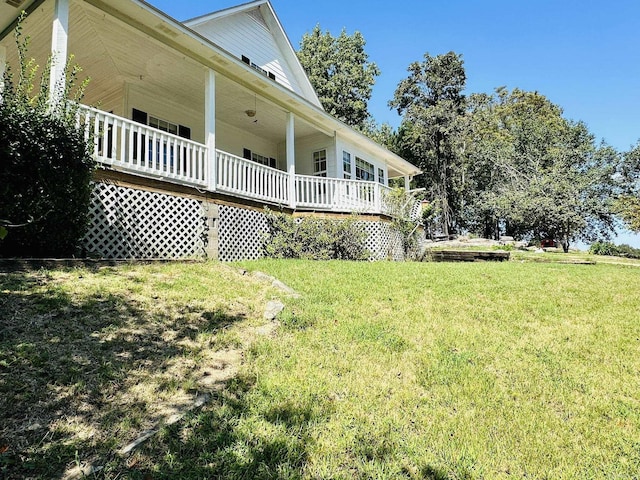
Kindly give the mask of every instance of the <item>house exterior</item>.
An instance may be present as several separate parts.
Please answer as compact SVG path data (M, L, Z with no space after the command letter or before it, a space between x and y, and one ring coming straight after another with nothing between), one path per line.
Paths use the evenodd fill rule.
M79 125L94 139L94 154L101 168L97 171L92 228L86 250L99 256L190 256L204 250L209 256L226 259L254 258L264 220L258 217L264 205L299 215L311 212L360 213L382 223L389 214L385 201L390 178L402 177L407 189L411 178L421 172L413 165L325 113L269 1L258 0L180 23L141 0L6 0L0 4L0 70L18 63L13 31L21 10L27 13L22 30L31 37L29 52L41 66L53 55L50 95L58 95L65 59L71 54L90 81L80 111ZM226 255L221 242L233 243L243 237L254 237L248 250ZM237 218L226 231L222 216L230 212ZM165 248L169 237L184 246ZM157 223L165 224L164 231L154 232Z

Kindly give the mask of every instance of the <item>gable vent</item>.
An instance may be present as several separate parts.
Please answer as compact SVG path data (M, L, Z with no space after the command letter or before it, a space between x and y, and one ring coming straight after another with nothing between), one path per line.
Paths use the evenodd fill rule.
M15 8L17 8L22 4L23 4L25 0L5 0L5 3Z

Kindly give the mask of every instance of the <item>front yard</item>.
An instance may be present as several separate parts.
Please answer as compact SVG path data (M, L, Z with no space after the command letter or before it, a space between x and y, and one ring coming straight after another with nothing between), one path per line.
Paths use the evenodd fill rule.
M243 263L243 268L268 272L300 292L301 298L290 298L263 282L216 263L53 271L0 276L2 328L0 339L0 473L9 478L52 478L88 460L101 467L96 478L633 478L640 469L640 270L635 266L505 262L471 264L262 261ZM129 455L116 453L170 409L207 389L200 381L220 365L217 354L235 349L244 351L243 365L211 392L211 402L161 430ZM281 325L273 337L249 334L262 325L261 306L271 298L280 297L287 306L280 316Z

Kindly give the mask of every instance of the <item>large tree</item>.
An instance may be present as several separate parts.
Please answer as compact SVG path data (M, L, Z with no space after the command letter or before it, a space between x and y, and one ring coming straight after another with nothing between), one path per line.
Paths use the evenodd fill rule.
M609 236L614 230L614 220L611 205L616 189L614 175L618 161L617 151L605 145L596 145L593 137L583 123L569 121L562 116L562 109L537 92L527 92L516 89L510 92L500 87L493 96L484 95L472 96L469 116L467 176L469 182L464 192L469 211L477 215L475 224L467 215L467 225L485 234L489 232L496 236L503 232L521 238L539 238L550 237L560 240L565 251L574 240L590 241Z
M301 41L298 57L310 80L325 110L335 117L351 126L363 129L370 118L368 107L375 79L380 73L376 64L370 61L364 48L366 43L361 33L357 31L349 36L343 28L339 36L334 38L329 31L323 32L317 24L311 33L305 33Z
M432 56L426 52L423 61L413 63L408 67L409 76L400 82L389 105L404 118L398 132L400 145L403 154L424 171L424 175L418 180L420 186L426 187L429 195L439 214L441 228L444 234L448 234L457 228L460 205L458 201L460 182L460 170L464 145L462 132L466 101L463 91L466 83L466 76L461 55L450 52L442 55Z

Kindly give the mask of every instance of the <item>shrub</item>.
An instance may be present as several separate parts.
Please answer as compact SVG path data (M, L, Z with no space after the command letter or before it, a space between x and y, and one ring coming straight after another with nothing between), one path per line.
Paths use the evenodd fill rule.
M369 254L365 247L367 234L357 222L355 216L345 220L335 220L311 217L297 219L290 215L265 209L265 215L267 219L269 231L265 239L264 252L266 256L274 258L295 258L319 260L341 259L346 260L364 260L368 258Z
M77 252L79 241L84 235L87 223L91 189L90 182L94 166L84 135L75 125L75 106L86 86L84 81L77 89L71 103L71 94L79 70L77 66L66 72L66 81L61 90L62 94L57 103L50 103L48 88L51 59L39 78L40 89L34 89L34 81L38 67L25 56L29 38L20 41L21 32L18 24L16 35L20 64L19 80L14 84L11 69L7 68L4 79L4 90L0 104L0 217L2 225L10 228L1 232L5 238L0 240L0 256L40 257L49 256L70 256Z
M618 256L636 259L640 259L640 249L634 248L626 244L616 245L610 242L595 242L590 246L589 253L597 255L610 256Z

